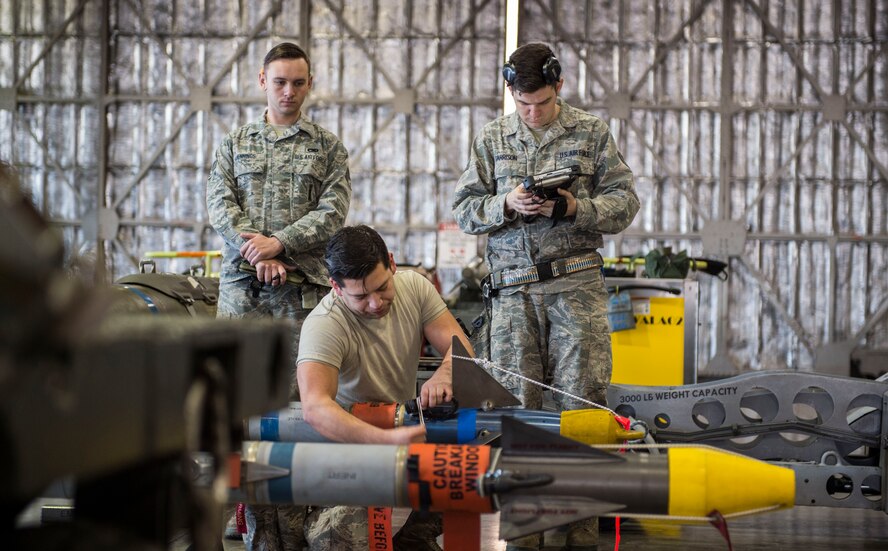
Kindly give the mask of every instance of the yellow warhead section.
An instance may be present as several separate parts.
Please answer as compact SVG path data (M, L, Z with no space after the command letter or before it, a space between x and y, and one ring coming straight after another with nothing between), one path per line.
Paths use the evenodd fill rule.
M628 431L622 428L610 411L599 409L583 409L579 410L562 411L561 416L560 432L562 436L590 445L618 444L628 440L635 440L645 437L641 431Z
M791 469L777 466L758 460L710 448L696 447L692 448L672 448L668 450L669 464L669 514L675 516L708 516L715 508L714 503L720 504L719 513L726 515L769 508L791 508L795 503L795 476Z

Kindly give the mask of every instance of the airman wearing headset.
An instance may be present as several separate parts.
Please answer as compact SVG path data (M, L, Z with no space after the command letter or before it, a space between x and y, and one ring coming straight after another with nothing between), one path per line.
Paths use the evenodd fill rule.
M546 44L530 43L518 48L501 70L518 110L486 124L474 141L469 162L457 185L452 215L465 233L488 236L485 258L491 273L484 286L489 299L490 361L588 401L604 404L611 373L610 333L606 315L607 294L601 269L602 234L619 233L630 225L640 207L631 171L625 163L605 122L564 102L558 95L564 83L560 62ZM577 176L567 189L558 189L558 197L544 200L525 189L524 178L570 167ZM542 388L496 370L492 374L521 400L526 408L542 408ZM567 536L567 550L597 549L598 534L597 519L571 524ZM538 549L543 543L540 533L508 542L508 550ZM588 407L584 402L553 393L557 405L564 410Z

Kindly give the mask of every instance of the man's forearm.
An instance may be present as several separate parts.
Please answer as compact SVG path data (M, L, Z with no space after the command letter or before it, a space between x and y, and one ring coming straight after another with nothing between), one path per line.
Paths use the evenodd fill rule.
M303 402L303 408L305 419L312 427L323 436L337 442L358 443L388 443L388 431L378 428L359 419L346 411L333 400L314 404L307 402Z

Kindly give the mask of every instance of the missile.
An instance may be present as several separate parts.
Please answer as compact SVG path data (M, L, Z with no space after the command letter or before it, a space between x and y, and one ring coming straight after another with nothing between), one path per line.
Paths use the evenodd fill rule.
M219 284L218 278L176 274L151 272L126 275L104 290L110 314L141 314L183 316L195 318L215 318Z
M472 444L467 445L423 443L399 446L322 443L244 442L238 475L229 494L229 502L400 507L439 512L449 513L500 513L500 538L512 539L590 517L611 515L680 517L685 520L708 520L717 512L727 517L792 507L794 500L795 484L793 470L708 447L671 448L660 454L615 454L586 445L506 416L502 418L501 448Z
M644 438L644 432L624 430L610 411L589 409L555 412L511 408L521 403L476 363L459 358L468 355L461 342L455 337L452 342L453 352L453 383L455 400L423 411L421 422L417 403L393 404L358 403L349 408L350 413L370 424L385 429L425 423L428 443L489 443L501 433L500 419L504 416L514 417L524 422L587 444L612 444ZM329 441L312 428L304 419L301 402L290 402L289 407L246 419L244 423L245 439L290 442L324 442Z
M590 445L613 444L644 438L644 432L624 429L616 420L613 414L608 410L587 409L558 412L509 408L497 408L487 411L446 406L423 410L423 418L427 433L426 438L428 443L489 443L501 434L501 418L510 417L540 428ZM305 421L301 402L291 402L287 408L248 418L244 423L245 439L286 442L329 442ZM357 403L349 409L350 413L371 424L385 429L420 424L420 419L414 401L406 404L395 404Z

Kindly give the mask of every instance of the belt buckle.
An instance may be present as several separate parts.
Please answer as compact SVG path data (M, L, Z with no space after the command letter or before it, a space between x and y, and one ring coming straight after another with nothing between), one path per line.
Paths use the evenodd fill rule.
M489 281L485 281L482 285L482 297L486 299L490 299L492 289Z
M498 294L498 290L494 288L491 279L489 277L482 280L481 290L482 298L487 301L494 297Z

